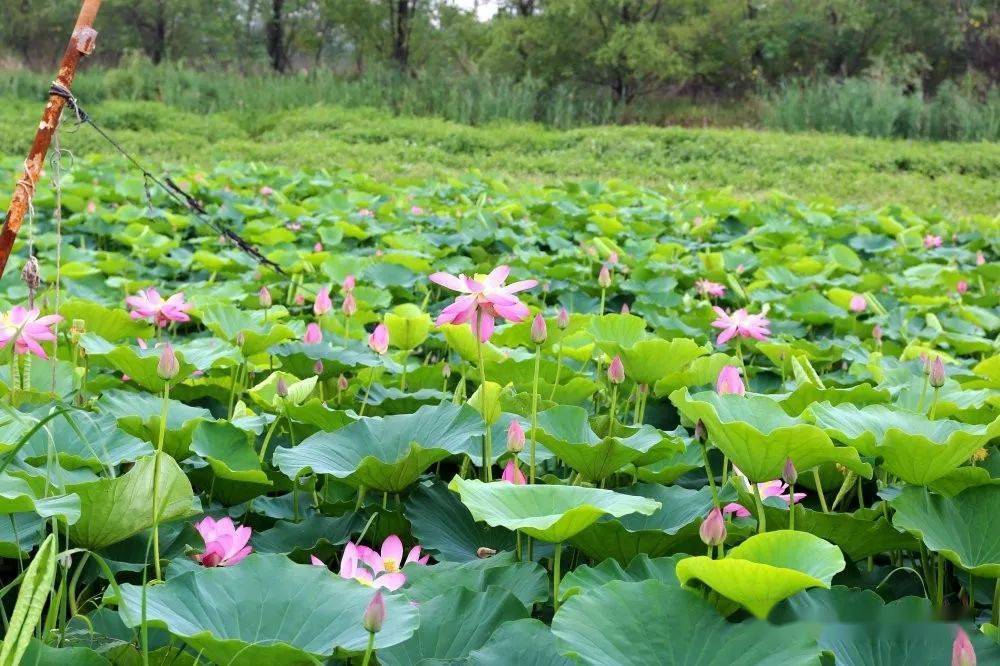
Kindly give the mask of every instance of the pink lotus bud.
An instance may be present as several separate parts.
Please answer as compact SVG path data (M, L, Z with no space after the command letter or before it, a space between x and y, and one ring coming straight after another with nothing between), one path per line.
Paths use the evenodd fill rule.
M347 275L342 284L342 289L346 292L353 291L356 285L356 280L353 274Z
M700 418L695 425L694 431L694 435L698 442L702 444L707 442L708 435L707 428L704 423Z
M613 384L621 384L625 378L625 371L622 360L619 355L616 355L609 366L607 373L609 381Z
M300 306L305 304L305 298L303 294L299 293L295 295L294 300L295 304Z
M88 214L92 214L96 213L97 209L96 203L93 201L89 201L86 210Z
M598 284L602 289L606 289L612 285L612 279L611 272L606 264L601 267L599 272L598 279Z
M929 379L930 385L935 388L940 388L944 385L946 377L946 371L942 360L940 356L936 356L930 367Z
M321 375L324 370L324 366L322 360L317 360L314 364L313 368L315 375Z
M514 453L520 453L524 448L526 439L524 431L517 419L511 421L507 431L507 450Z
M381 590L377 590L374 596L364 612L362 622L364 629L373 634L380 631L386 618L386 608Z
M956 285L956 290L959 295L963 295L967 292L969 287L968 282L964 280L959 280Z
M628 304L624 302L621 308L621 314L626 315L630 314L630 308Z
M607 263L611 266L617 266L619 262L619 256L617 252L613 251L609 254L608 262Z
M867 300L862 294L855 294L850 298L849 307L852 312L859 313L865 311L867 307Z
M237 346L241 348L245 346L246 340L245 332L241 330L237 334L235 338L235 342Z
M982 251L978 251L976 257L976 265L978 266L985 265L986 261L985 257Z
M523 473L519 469L514 458L511 458L507 463L502 473L501 478L502 480L515 485L526 485L527 481Z
M277 380L275 388L276 394L279 398L284 398L288 397L289 392L289 388L287 383L283 377L279 376Z
M323 247L322 243L318 242L316 242L313 247L313 251L317 253L321 252L323 251Z
M786 484L793 485L797 482L797 471L791 458L786 458L786 460L782 470L782 479Z
M557 327L561 330L565 330L568 326L570 321L570 317L568 312L565 307L561 307L557 317Z
M875 324L872 330L872 336L877 343L881 344L883 335L883 329L879 324Z
M379 324L368 337L368 345L377 354L381 355L387 352L389 340L389 335L387 327L383 324Z
M931 357L925 352L920 352L920 358L923 363L923 372L926 376L930 374L932 361Z
M539 312L532 321L530 329L531 340L537 345L541 345L546 341L547 335L547 328L545 320Z
M157 373L160 378L164 380L170 380L177 376L180 369L179 362L173 348L168 341L162 349L157 366Z
M349 384L348 380L344 374L339 374L337 382L337 387L339 391L345 391L349 388Z
M317 316L322 315L330 311L333 306L330 296L330 289L328 286L323 288L317 293L313 308L314 312Z
M716 388L718 395L737 395L742 396L746 394L746 389L738 368L731 365L727 365L722 368L717 378Z
M260 306L266 309L271 307L273 303L273 300L270 292L266 286L263 286L258 293L259 302Z
M441 373L444 378L450 377L452 371L450 364L446 362L442 367Z
M265 197L273 195L273 189L270 187L265 185L260 188L259 191L260 194Z
M959 627L953 645L951 666L977 666L977 659L975 651L968 636L964 630Z
M355 298L352 292L348 292L344 298L342 308L346 316L350 317L357 313L357 306Z
M726 525L721 511L717 507L712 509L702 522L699 528L699 534L702 541L708 546L718 546L724 543L727 535Z
M315 322L310 322L307 326L303 339L304 344L318 344L322 342L323 336L319 325Z

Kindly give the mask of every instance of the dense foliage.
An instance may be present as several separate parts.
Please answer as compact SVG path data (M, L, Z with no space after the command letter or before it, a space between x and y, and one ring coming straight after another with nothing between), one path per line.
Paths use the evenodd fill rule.
M389 185L361 175L224 166L179 177L218 221L233 227L287 273L264 268L155 192L147 201L142 180L99 160L76 163L58 193L62 216L57 233L53 192L39 192L34 227L24 229L40 265L1 281L0 566L4 637L0 663L133 664L146 655L150 663L284 664L377 663L560 664L897 664L990 663L999 659L1000 559L994 517L1000 509L997 225L993 220L925 219L897 207L874 212L777 199L753 203L724 193L665 194L616 182L514 187L472 176Z

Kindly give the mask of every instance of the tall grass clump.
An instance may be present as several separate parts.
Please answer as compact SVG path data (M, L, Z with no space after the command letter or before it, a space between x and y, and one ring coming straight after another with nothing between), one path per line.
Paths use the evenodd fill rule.
M967 92L951 81L942 84L933 97L925 98L919 91L909 92L904 86L873 78L853 78L841 80L813 80L790 82L766 94L761 121L766 127L788 131L802 131L811 130L873 137L962 141L994 141L1000 139L1000 91L992 86L983 97Z

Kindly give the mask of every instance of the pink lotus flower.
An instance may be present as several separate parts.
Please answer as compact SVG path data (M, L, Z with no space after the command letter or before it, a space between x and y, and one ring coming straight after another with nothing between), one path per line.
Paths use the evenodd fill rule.
M602 289L606 289L610 287L612 283L612 275L607 264L603 264L598 275L598 286Z
M410 213L414 215L421 215L425 212L424 211L421 207L417 206L412 206L410 210Z
M88 214L92 214L96 213L97 209L96 203L93 201L89 201L86 210Z
M326 564L321 560L312 554L310 557L310 563L314 566L320 566L325 568Z
M205 542L205 551L192 557L204 566L209 567L235 565L251 553L252 547L247 544L251 535L251 528L244 526L236 527L233 522L228 516L216 521L208 515L203 520L194 526Z
M620 263L618 252L612 251L609 255L607 262L611 267L616 266Z
M613 384L621 384L625 378L625 371L623 363L620 356L616 355L609 365L607 373L609 381Z
M788 490L788 484L784 483L781 479L776 479L768 482L758 483L757 487L763 500L769 497L778 497L782 499L787 503L791 503L792 497L785 492ZM734 513L737 517L747 517L751 515L749 511L740 504L735 502L726 505L723 509L724 514ZM750 490L750 482L742 472L734 466L733 471L743 482L745 487ZM806 493L795 493L794 498L794 503L799 503L806 495Z
M164 300L155 288L151 287L141 291L136 295L127 297L126 302L131 309L131 318L138 320L145 320L162 328L173 322L187 322L191 320L187 313L192 306L185 301L183 292L176 293Z
M927 234L923 239L923 244L925 249L931 249L941 247L943 241L941 236L933 235L935 234Z
M294 231L298 231L302 229L302 224L298 222L289 222L285 225L288 230Z
M621 308L620 311L621 314L626 315L630 314L631 311L629 306L627 303L623 303Z
M353 316L357 311L357 305L356 300L352 292L348 291L343 299L342 310L347 317Z
M502 481L514 484L515 485L525 485L527 481L524 475L520 470L517 465L514 458L511 458L507 463L502 473L501 477Z
M322 342L323 338L322 332L320 326L315 322L311 322L307 325L303 340L304 344L318 344Z
M313 309L315 315L320 316L328 312L334 307L330 295L330 286L325 286L319 290L315 299Z
M9 342L14 341L14 352L19 355L30 353L43 359L48 358L39 342L52 341L57 338L50 328L64 319L59 315L49 315L39 318L39 309L28 310L21 306L15 306L8 312L0 315L0 348L5 347Z
M959 295L963 295L967 292L969 287L968 282L964 280L959 280L956 285L956 291Z
M976 260L975 262L977 266L985 265L986 261L983 251L977 251Z
M717 313L717 318L710 326L723 329L717 338L717 344L723 344L735 336L760 340L766 340L770 334L769 321L763 314L748 314L745 308L741 308L729 315L721 308L714 305L713 310Z
M540 312L539 312L532 321L530 329L530 335L533 342L537 345L541 345L546 341L547 335L547 326L545 320Z
M951 666L976 666L977 662L977 657L973 646L966 632L959 626L953 644Z
M342 289L345 293L353 291L356 285L356 280L353 274L347 275L342 284Z
M849 308L852 312L859 313L865 311L867 307L867 300L862 294L853 294L849 302Z
M459 324L469 322L473 333L477 335L481 342L487 342L493 334L495 318L501 317L515 323L523 321L529 316L529 309L514 294L537 286L537 280L533 279L518 281L508 285L504 284L510 272L509 266L501 265L486 275L475 275L472 279L463 275L456 276L442 272L433 273L430 277L431 281L444 287L461 293L452 304L446 307L439 316L436 322L438 326L446 323Z
M570 316L568 311L565 307L561 307L557 316L557 327L561 330L565 330L569 326L570 320Z
M267 197L272 195L274 191L271 187L265 185L260 188L259 193L263 196Z
M727 535L727 531L722 512L717 508L713 508L703 521L699 527L699 535L703 543L709 546L718 546L725 542Z
M362 217L374 217L374 213L370 209L364 208L363 208L358 211L358 215Z
M347 542L341 562L339 575L344 578L354 579L368 586L385 588L391 590L399 589L406 581L406 576L401 571L402 567L411 563L426 565L430 555L421 556L421 546L414 546L403 561L403 546L398 536L390 535L383 543L379 553L365 546Z
M387 612L383 596L381 590L377 590L375 594L363 613L362 620L362 625L364 629L373 635L381 630L386 618Z
M511 421L507 431L507 450L518 454L524 449L526 438L524 431L518 420L515 419Z
M881 344L882 339L883 335L883 329L879 324L875 324L872 330L872 334L873 338L876 342L876 343Z
M695 289L703 296L720 297L724 296L726 289L724 285L705 279L700 279L695 282Z
M323 252L323 247L322 243L318 242L316 242L313 247L313 252L318 253Z
M747 392L739 370L736 366L727 365L722 368L717 378L716 390L719 395L736 395L743 396Z
M389 339L389 334L388 329L385 324L378 324L368 338L368 345L377 354L382 355L386 353L388 349Z

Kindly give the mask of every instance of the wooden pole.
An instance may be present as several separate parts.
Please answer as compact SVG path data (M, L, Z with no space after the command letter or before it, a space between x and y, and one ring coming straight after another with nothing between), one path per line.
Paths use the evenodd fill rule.
M17 184L0 233L0 278L2 278L23 219L29 209L48 149L67 100L60 95L50 94L30 150L24 164L24 172ZM69 92L76 73L77 67L82 58L94 50L97 34L92 26L102 0L84 0L73 32L63 56L55 82Z

